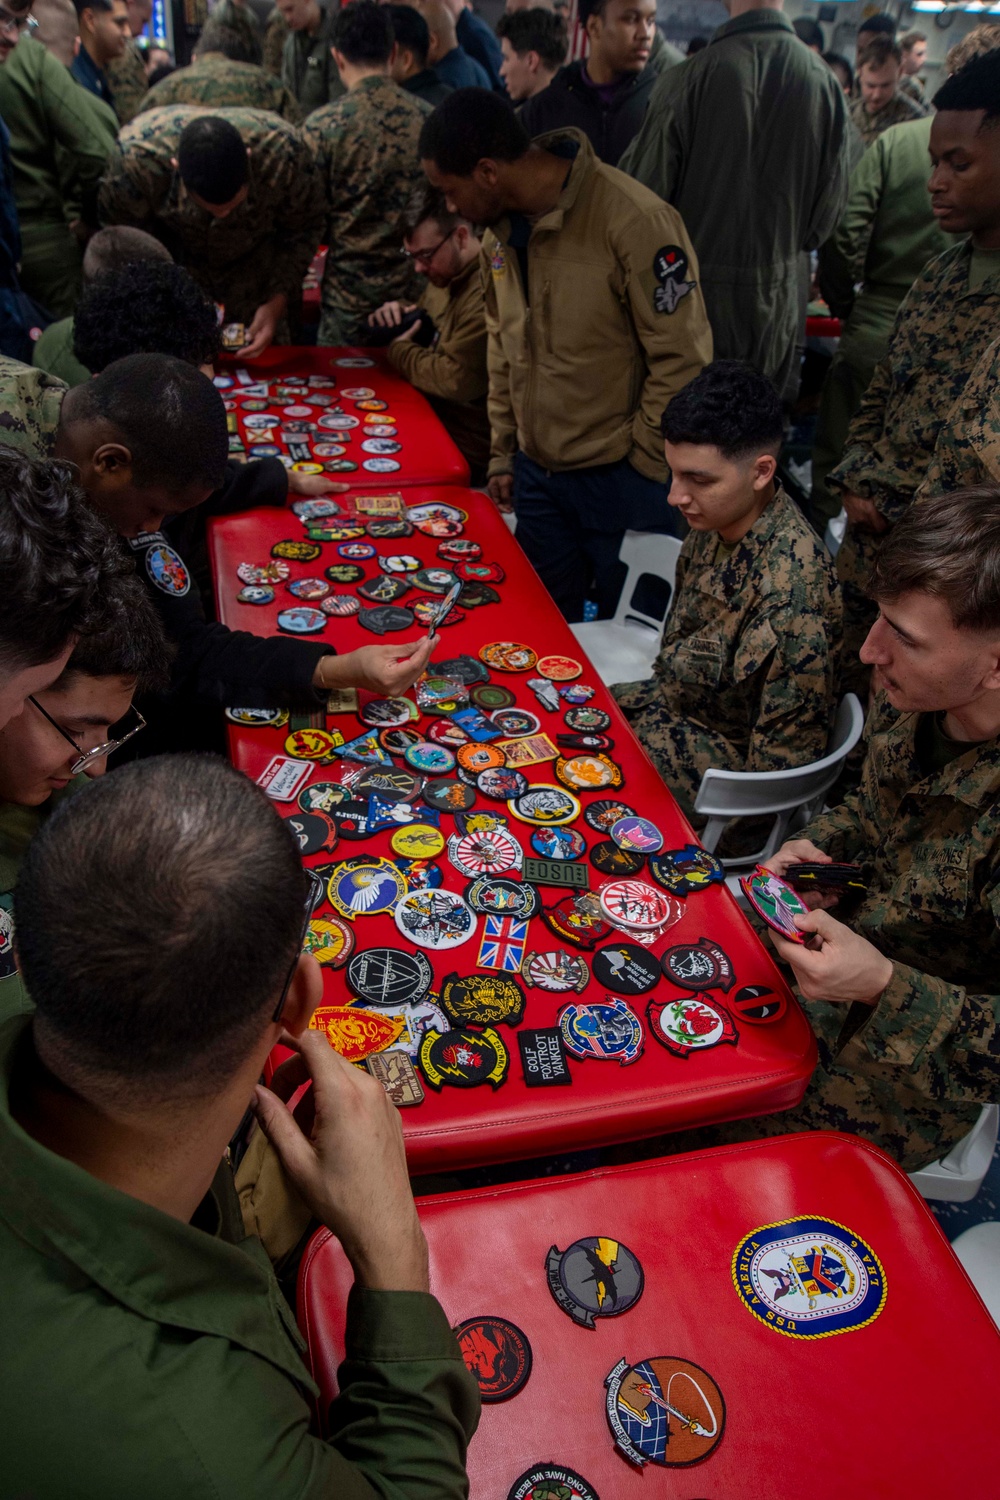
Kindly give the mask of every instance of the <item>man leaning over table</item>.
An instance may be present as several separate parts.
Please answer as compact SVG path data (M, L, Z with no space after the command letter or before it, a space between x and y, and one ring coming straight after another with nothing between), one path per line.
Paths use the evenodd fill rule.
M984 1105L1000 1098L1000 824L1000 488L986 487L946 495L909 508L883 543L874 564L870 590L880 612L861 650L879 689L860 787L840 805L822 814L767 861L778 876L802 861L859 863L868 892L855 910L817 909L795 919L807 947L772 936L780 959L789 964L819 1045L819 1063L800 1106L786 1112L658 1141L669 1150L806 1129L846 1130L872 1140L912 1171L943 1155L970 1131Z
M410 1191L398 1114L378 1082L341 1059L308 1023L324 987L316 960L302 949L308 886L293 839L263 793L220 759L177 755L129 765L67 799L33 840L21 870L14 905L22 975L35 1012L0 1018L0 1315L4 1331L5 1407L0 1439L3 1493L47 1500L283 1500L467 1500L466 1446L476 1426L480 1399L442 1308L430 1291L427 1248ZM353 1272L338 1395L323 1414L326 1441L315 1433L304 1344L260 1242L243 1231L226 1149L250 1107L299 1195L340 1241ZM297 1053L272 1093L256 1081L279 1038ZM309 1117L293 1117L282 1100L310 1082Z

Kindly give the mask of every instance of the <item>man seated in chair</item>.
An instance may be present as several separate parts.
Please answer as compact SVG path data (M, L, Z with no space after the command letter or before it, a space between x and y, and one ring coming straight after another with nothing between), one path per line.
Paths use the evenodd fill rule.
M675 595L652 678L611 689L641 742L685 814L690 817L703 773L710 767L739 771L768 771L804 765L824 757L835 716L834 680L841 630L841 601L833 563L818 538L775 479L783 431L782 406L771 382L742 362L717 360L673 398L662 418L665 453L672 477L668 498L691 527L678 559Z
M258 787L214 757L177 755L130 764L63 801L27 849L14 899L21 974L36 1010L0 1019L0 1318L3 1329L5 1401L0 1450L4 1494L56 1500L69 1495L110 1500L360 1500L466 1500L465 1453L478 1416L479 1393L429 1281L427 1248L410 1191L398 1115L378 1081L340 1058L309 1021L324 991L321 970L303 947L310 886L287 828ZM326 1441L311 1429L312 1384L293 1316L258 1240L243 1232L226 1148L251 1107L299 1195L338 1239L353 1271L338 1395L323 1416ZM295 1052L285 1090L257 1085L268 1052L283 1035ZM311 1092L293 1117L283 1100L311 1079Z

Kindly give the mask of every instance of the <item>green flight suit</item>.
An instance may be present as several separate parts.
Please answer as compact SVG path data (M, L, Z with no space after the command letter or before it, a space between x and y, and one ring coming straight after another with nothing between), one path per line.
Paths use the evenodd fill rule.
M647 66L658 75L685 61L685 54L678 48L668 41L657 26L655 29Z
M82 216L85 222L96 228L96 192L101 173L115 142L117 123L112 109L79 85L41 43L25 33L0 70L0 113L10 132L10 150L23 249L20 277L22 288L56 318L71 313L82 281L82 245L69 228L70 219ZM79 212L68 208L69 203L78 204Z
M799 345L803 337L799 287L801 252L818 247L833 230L845 201L850 167L847 111L842 89L825 63L801 44L786 17L774 10L754 10L718 28L708 47L658 77L643 124L620 162L620 167L678 209L697 254L702 290L714 338L715 357L746 359L771 379L784 397L792 400L798 389Z
M73 351L74 329L74 317L67 317L51 324L42 333L34 345L32 363L34 367L63 382L70 387L82 384L91 378L91 373L76 357Z
M826 752L836 710L836 664L841 625L841 605L832 561L798 508L781 489L747 534L730 548L713 532L689 531L678 559L674 601L651 679L614 685L612 692L658 772L688 817L703 775L709 767L738 771L787 769L821 758Z
M281 75L282 83L297 98L304 117L346 94L331 52L331 30L339 5L320 5L321 21L316 33L310 35L306 30L289 31L285 38L282 52Z
M268 1500L374 1500L434 1495L435 1500L467 1500L466 1449L479 1413L479 1393L439 1303L428 1293L351 1289L346 1316L346 1357L338 1371L340 1392L328 1411L329 1442L313 1433L311 1402L318 1392L304 1361L304 1344L259 1240L244 1235L228 1165L222 1165L190 1224L182 1222L113 1188L36 1142L11 1117L8 1094L30 1044L30 1017L16 1014L0 1022L0 1320L3 1328L5 1391L0 1453L4 1493L42 1500Z
M812 509L824 521L840 512L840 496L827 488L826 478L843 454L849 425L878 363L885 354L900 303L926 263L954 243L933 218L927 186L930 171L929 148L931 117L891 127L866 151L852 174L847 205L835 232L819 252L820 281L831 311L843 321L840 342L823 390L812 456Z

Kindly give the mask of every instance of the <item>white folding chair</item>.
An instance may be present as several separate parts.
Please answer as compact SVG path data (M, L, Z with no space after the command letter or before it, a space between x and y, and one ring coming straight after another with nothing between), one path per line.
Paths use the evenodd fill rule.
M727 868L748 867L766 860L783 843L791 826L802 827L820 810L825 794L836 780L845 761L861 737L865 716L857 695L846 694L839 705L827 756L807 766L769 772L737 772L710 767L704 774L694 803L695 811L708 819L700 839L707 851L715 849L727 825L734 820L772 815L774 821L768 838L760 850L751 856L723 861Z
M994 1322L1000 1326L1000 1222L986 1221L966 1230L953 1241L952 1248L986 1306Z
M1000 1107L994 1103L983 1106L976 1124L946 1156L910 1174L910 1179L924 1198L940 1201L966 1202L975 1197L992 1162L1000 1128Z
M604 683L608 685L649 678L659 649L665 621L673 602L676 565L681 546L679 539L657 533L630 531L624 535L619 556L629 569L613 620L574 624L571 628ZM662 619L636 608L634 600L640 581L646 575L666 581L670 587L670 596Z
M836 558L842 544L846 532L847 518L846 509L842 507L837 516L832 518L828 521L824 536L824 543L831 556Z

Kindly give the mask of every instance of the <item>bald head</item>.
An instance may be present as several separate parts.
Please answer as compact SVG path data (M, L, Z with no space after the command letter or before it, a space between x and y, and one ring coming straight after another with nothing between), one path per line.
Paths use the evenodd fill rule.
M62 65L68 68L72 66L78 49L79 29L78 15L72 0L35 0L32 12L37 24L36 37Z
M428 54L428 65L433 66L457 46L456 22L446 0L419 0L416 7L423 15L430 33L430 46Z

